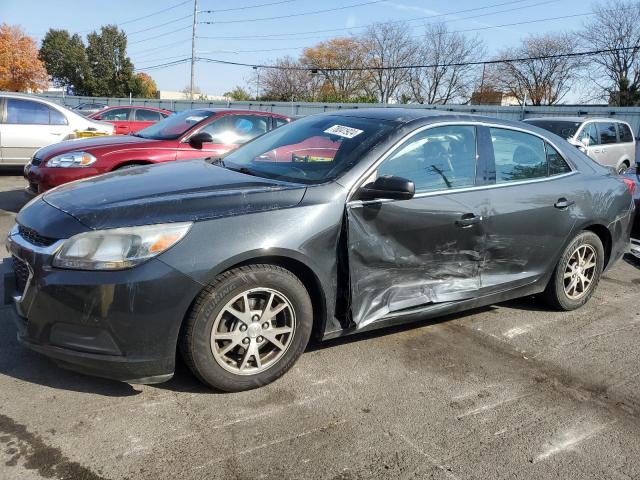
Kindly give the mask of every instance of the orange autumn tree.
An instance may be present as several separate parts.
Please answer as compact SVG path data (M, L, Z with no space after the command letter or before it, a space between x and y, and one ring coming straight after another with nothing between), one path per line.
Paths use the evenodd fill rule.
M46 69L43 63L39 58L36 42L32 37L27 36L19 26L12 26L5 23L0 26L0 90L22 92L46 89L48 85L48 77Z

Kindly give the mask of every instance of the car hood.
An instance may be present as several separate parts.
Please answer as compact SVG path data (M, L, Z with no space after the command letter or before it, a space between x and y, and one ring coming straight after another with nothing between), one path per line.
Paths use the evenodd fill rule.
M181 221L195 221L291 207L301 202L306 189L305 185L283 182L249 175L212 165L202 160L172 162L158 165L145 165L70 183L54 189L43 195L43 200L50 205L72 216L89 228L98 229Z
M131 135L116 135L112 136L101 136L92 138L76 139L64 141L41 148L36 155L39 159L46 160L54 156L73 151L86 151L90 152L104 148L110 150L120 147L127 147L134 145L138 148L142 146L152 145L158 141L156 140L147 139Z

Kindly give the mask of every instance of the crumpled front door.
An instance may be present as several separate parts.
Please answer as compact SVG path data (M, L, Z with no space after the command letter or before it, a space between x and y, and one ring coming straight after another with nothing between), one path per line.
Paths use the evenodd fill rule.
M349 274L350 278L352 319L358 329L380 320L392 313L437 303L457 301L474 297L480 287L480 268L484 253L484 230L482 222L462 222L472 210L457 200L455 193L421 197L408 200L347 205Z

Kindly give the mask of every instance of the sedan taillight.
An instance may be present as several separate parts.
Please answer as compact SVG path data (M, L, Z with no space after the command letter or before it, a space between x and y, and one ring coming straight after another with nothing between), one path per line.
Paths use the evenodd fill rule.
M632 196L634 196L637 188L635 181L629 178L623 178L623 180L629 191Z

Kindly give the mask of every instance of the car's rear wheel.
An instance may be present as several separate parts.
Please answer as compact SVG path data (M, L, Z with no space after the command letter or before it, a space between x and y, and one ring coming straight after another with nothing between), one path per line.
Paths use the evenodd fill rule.
M198 378L209 386L225 391L240 391L255 388L272 382L289 370L305 349L311 333L313 320L312 304L306 288L292 272L274 265L250 265L231 270L221 275L199 295L186 322L181 339L180 349L187 364Z
M594 233L590 231L583 231L569 244L563 253L555 269L552 277L544 293L544 297L550 305L556 308L567 311L579 308L589 300L598 284L604 265L604 249L600 238Z

